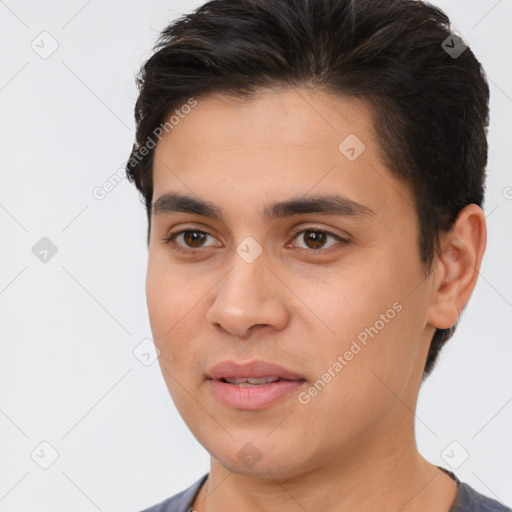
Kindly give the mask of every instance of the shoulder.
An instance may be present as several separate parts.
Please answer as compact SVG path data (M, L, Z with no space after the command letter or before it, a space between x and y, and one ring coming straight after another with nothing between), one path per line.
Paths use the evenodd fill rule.
M512 510L499 502L481 494L465 483L459 483L455 502L449 512L512 512Z
M205 481L208 475L206 474L189 487L183 491L149 508L145 509L140 512L189 512L192 506L193 501L201 486Z

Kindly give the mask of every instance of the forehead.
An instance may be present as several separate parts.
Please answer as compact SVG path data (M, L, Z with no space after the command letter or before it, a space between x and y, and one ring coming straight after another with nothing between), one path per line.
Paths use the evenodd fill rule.
M168 118L172 116L175 123L171 130L163 135L163 143L167 139L173 139L171 143L188 146L195 144L199 139L203 143L199 149L216 148L235 149L238 144L264 145L268 148L292 147L308 149L333 147L336 149L339 142L351 133L356 133L370 145L374 144L373 116L369 103L361 99L336 96L323 91L300 88L287 88L274 90L261 90L247 98L240 98L225 94L215 93L199 98L195 107L178 119L170 113Z
M371 109L365 101L353 98L337 97L327 93L305 89L286 89L274 91L264 91L248 99L235 98L227 95L215 94L197 99L197 103L158 143L155 150L153 170L154 189L153 204L162 194L175 191L199 196L206 200L214 196L224 202L238 203L241 208L255 201L262 205L262 198L278 200L284 196L295 197L308 193L323 194L335 191L361 203L368 201L385 205L388 201L404 200L413 206L407 186L397 182L385 167L380 156L382 151L377 141Z

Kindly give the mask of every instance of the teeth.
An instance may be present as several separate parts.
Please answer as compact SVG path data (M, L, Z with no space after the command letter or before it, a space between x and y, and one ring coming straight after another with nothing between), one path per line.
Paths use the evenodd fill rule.
M242 387L253 385L258 385L270 383L278 381L281 378L272 376L271 377L253 378L246 378L224 379L227 383L238 385Z

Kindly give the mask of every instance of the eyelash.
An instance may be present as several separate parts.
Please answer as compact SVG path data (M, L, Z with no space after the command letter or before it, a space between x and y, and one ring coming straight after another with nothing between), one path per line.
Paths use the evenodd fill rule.
M173 246L173 250L184 253L196 253L202 248L200 247L195 249L191 248L186 249L176 243L175 240L179 235L191 232L203 234L211 236L210 233L196 229L184 229L170 234L163 238L163 242ZM333 238L341 243L341 248L350 244L350 240L349 240L324 229L319 228L312 226L314 227L298 228L291 233L291 240L294 240L299 235L308 232L321 233ZM339 250L341 249L336 244L326 249L306 249L301 247L297 248L312 254L324 255L333 252L329 249Z

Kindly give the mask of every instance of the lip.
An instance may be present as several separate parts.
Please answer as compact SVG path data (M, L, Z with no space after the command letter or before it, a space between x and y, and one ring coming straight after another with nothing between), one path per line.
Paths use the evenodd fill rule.
M207 373L207 378L213 394L219 402L230 408L249 410L257 410L270 407L299 389L306 381L305 377L286 369L276 364L263 361L254 361L247 363L239 364L233 361L224 361L213 366ZM285 380L270 383L243 387L225 382L221 379L232 379L244 377L254 378L269 377L278 377Z
M217 364L210 368L207 372L207 378L214 380L239 378L248 377L254 378L269 377L279 377L290 381L301 380L305 380L304 376L298 374L288 370L276 364L259 360L255 360L247 363L237 363L233 361L224 361Z

